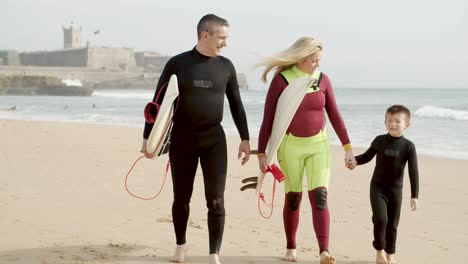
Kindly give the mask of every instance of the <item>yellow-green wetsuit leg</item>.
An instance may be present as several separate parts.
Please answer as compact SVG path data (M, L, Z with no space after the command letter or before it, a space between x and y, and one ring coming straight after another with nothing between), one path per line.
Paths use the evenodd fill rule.
M330 156L330 147L327 133L325 129L315 135L310 137L297 137L291 134L286 134L283 139L279 147L277 154L281 169L285 175L285 192L302 192L302 183L305 170L307 177L308 192L318 187L324 187L328 189L331 159Z

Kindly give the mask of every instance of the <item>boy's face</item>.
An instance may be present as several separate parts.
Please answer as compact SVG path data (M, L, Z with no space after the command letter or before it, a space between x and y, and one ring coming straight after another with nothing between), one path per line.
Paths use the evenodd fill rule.
M394 137L398 137L402 136L403 132L409 125L408 119L405 113L397 113L393 114L386 114L385 125L387 130L390 135Z

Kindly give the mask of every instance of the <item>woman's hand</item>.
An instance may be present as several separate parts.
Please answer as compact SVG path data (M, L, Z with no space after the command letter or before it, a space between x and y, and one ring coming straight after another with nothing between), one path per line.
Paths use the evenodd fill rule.
M266 157L264 156L259 156L258 159L259 165L259 169L260 169L262 173L266 173L267 167L268 166L266 162Z
M356 166L357 162L353 154L352 150L349 150L345 152L345 157L344 159L345 165L347 168L352 170Z

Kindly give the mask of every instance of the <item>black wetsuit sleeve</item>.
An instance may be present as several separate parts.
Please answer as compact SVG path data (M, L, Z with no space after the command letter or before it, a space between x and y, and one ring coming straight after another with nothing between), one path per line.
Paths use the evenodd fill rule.
M419 192L419 177L417 161L417 155L416 150L414 144L411 143L410 146L408 155L408 172L410 180L411 188L411 198L418 198Z
M235 69L233 65L230 61L226 62L229 63L230 74L230 78L227 84L226 90L226 94L229 104L231 113L235 124L242 140L249 140L249 134L247 120L246 115L241 99L237 77Z
M158 83L156 87L155 93L153 97L153 101L155 101L159 91L164 88L166 87L166 85L169 80L171 75L175 73L174 60L173 58L168 61L163 70L159 78ZM145 121L145 123L143 133L143 138L146 139L148 138L152 129L154 125L154 124ZM157 104L161 104L165 94L165 89L164 89L159 96Z
M355 157L356 161L357 161L357 165L360 165L365 164L372 160L377 153L377 149L376 147L378 138L375 138L370 147L362 154Z

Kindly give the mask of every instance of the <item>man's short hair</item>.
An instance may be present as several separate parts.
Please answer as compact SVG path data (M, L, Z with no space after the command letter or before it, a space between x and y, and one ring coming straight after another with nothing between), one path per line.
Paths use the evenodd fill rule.
M229 25L228 21L224 19L213 14L207 14L201 18L197 26L197 31L198 39L200 39L201 35L202 32L205 31L211 34L213 34L218 26L224 26L229 27Z

